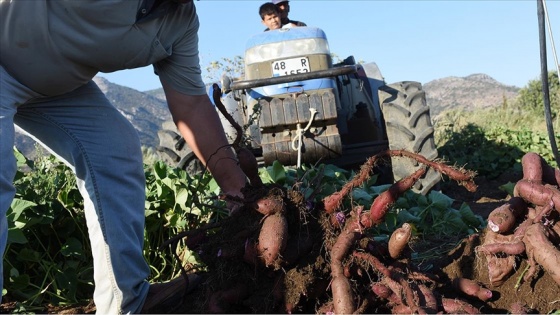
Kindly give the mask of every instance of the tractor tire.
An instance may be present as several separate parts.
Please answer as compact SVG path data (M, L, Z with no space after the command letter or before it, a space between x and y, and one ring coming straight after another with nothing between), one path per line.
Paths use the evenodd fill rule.
M438 154L434 138L434 130L426 100L425 94L419 82L403 81L379 87L379 97L387 134L390 150L405 150L419 154L430 160L436 159ZM394 180L399 180L411 174L418 169L418 162L405 157L393 157L391 161ZM441 175L430 167L425 175L412 187L415 192L425 195L431 190L437 187L441 179Z
M183 137L179 133L173 121L167 121L162 124L162 129L158 131L159 145L156 150L160 159L169 165L183 169L190 175L192 176L201 174L205 169L203 164L196 156L190 147L186 143Z
M177 165L177 167L182 169L186 171L188 174L192 176L201 175L206 171L206 169L204 165L193 152L189 152Z

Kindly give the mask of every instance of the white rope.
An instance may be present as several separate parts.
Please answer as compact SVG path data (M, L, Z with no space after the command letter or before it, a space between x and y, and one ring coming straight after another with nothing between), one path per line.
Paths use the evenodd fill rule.
M307 125L304 129L301 129L301 123L297 123L297 130L295 135L293 139L292 140L292 149L297 151L298 152L297 161L297 168L300 168L301 164L301 154L302 142L303 134L310 128L316 114L317 114L317 110L314 108L310 108L311 116L311 117Z

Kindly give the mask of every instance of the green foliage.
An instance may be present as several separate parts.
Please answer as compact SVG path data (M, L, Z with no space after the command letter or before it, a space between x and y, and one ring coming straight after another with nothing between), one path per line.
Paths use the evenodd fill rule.
M71 171L52 156L41 157L35 162L28 160L20 153L16 151L19 170L15 182L17 190L15 198L7 214L9 231L7 247L4 258L4 292L11 298L24 301L20 309L25 312L33 310L33 306L49 303L64 305L76 303L80 300L90 298L93 291L93 275L90 246L85 225L85 217L83 211L83 200L76 187L75 179ZM20 169L31 169L32 172L23 173Z
M401 226L405 223L413 224L416 235L426 237L462 237L480 231L485 225L484 219L478 215L475 215L466 203L462 203L458 209L453 207L454 200L451 198L437 191L432 191L426 196L417 194L412 191L407 191L403 196L399 198L390 211L386 214L385 221L381 224L374 228L379 234L385 234L389 235L397 228Z
M514 171L521 172L521 159L525 153L530 152L538 153L551 165L555 165L554 157L550 147L549 138L544 134L525 129L517 131L497 127L486 130L479 126L473 124L469 124L458 131L451 131L447 133L447 137L438 148L439 156L452 164L458 165L477 172L478 176L484 176L491 179L498 177L506 172ZM560 139L560 133L556 138Z
M474 214L468 205L464 203L456 210L453 206L454 200L440 192L432 191L427 197L412 191L408 191L398 199L387 214L383 223L371 229L371 233L379 237L386 238L397 228L404 223L411 223L415 228L415 235L420 236L439 237L446 236L461 237L478 231L485 226L485 221L479 216ZM283 185L287 188L297 189L303 193L305 197L316 203L320 201L327 196L339 190L356 174L352 171L344 170L333 165L320 165L315 167L303 165L301 169L284 167L276 161L273 165L261 170L260 174L264 182L275 182ZM376 185L377 176L373 175L363 186L354 188L350 197L345 199L341 209L351 209L357 205L363 206L365 210L369 209L375 198L390 187L390 185Z
M181 267L168 250L161 251L159 247L165 242L181 232L197 228L209 221L226 215L225 206L217 197L219 187L213 178L207 173L200 176L191 177L183 170L171 167L158 160L153 166L146 166L146 224L144 254L152 270L151 280L155 282L164 281L179 275ZM181 257L196 257L195 253L190 252L185 246L180 244L175 253ZM196 258L193 262L193 268L196 263Z
M448 137L443 145L438 148L438 152L441 158L453 164L461 166L476 171L479 175L491 178L495 178L514 167L520 171L520 160L524 153L515 147L514 143L509 142L507 138L514 138L511 132L506 131L505 135L497 135L499 138L494 137L496 134L487 133L478 126L469 124L460 131L452 131L448 133Z
M544 109L543 93L542 82L539 78L531 81L523 88L519 91L519 95L517 105L522 108L527 108L535 110L539 113L544 113L543 109ZM548 73L550 105L557 111L560 110L560 84L557 72L552 71Z
M232 58L222 58L218 60L210 62L206 68L205 81L208 82L219 82L222 75L226 75L232 78L238 78L244 76L244 60L242 56L235 56Z
M90 301L94 288L91 249L83 209L83 200L76 186L75 177L71 170L53 156L41 156L36 161L28 160L20 152L14 151L19 165L15 181L16 195L8 212L8 243L4 258L4 301L19 301L17 312L26 313L41 309L43 304L67 305ZM185 171L167 166L161 162L156 162L152 165L145 165L147 191L145 212L146 223L144 255L151 268L150 281L163 281L175 277L179 272L180 265L168 248L159 249L163 242L183 231L198 227L206 222L224 215L224 204L215 197L219 187L208 174L194 178L187 175ZM194 267L197 263L195 256L180 243L176 251Z
M476 171L478 175L487 177L492 179L510 171L521 172L521 157L528 152L534 152L540 154L550 165L556 165L549 138L543 110L542 87L540 80L529 81L527 86L520 91L520 97L512 104L505 103L500 107L474 111L449 111L439 116L435 124L436 130L436 141L440 157L451 163ZM553 115L552 126L556 134L555 140L557 144L560 139L560 117L558 113L560 109L560 88L557 75L551 71L549 78L551 104Z

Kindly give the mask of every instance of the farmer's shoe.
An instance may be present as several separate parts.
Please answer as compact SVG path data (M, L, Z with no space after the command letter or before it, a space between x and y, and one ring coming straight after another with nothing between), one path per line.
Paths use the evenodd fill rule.
M182 276L168 282L162 283L151 284L143 307L141 311L142 314L170 314L180 310L179 309L183 304L184 299L188 293L189 293L200 284L202 277L196 274L188 274L188 284L186 279Z

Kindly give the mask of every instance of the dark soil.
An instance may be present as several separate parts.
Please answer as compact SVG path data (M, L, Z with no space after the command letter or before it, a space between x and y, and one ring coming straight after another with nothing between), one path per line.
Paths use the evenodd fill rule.
M200 314L205 313L250 313L259 314L282 313L325 313L333 311L332 302L329 252L340 230L333 229L320 205L311 205L297 192L277 188L250 192L255 200L270 192L282 199L286 207L285 215L289 224L287 251L272 266L266 267L257 259L245 256L246 248L250 248L258 240L263 218L262 214L250 209L246 209L224 221L218 226L188 237L193 241L190 248L196 251L206 266L198 272L205 277L199 288L186 297L183 304L177 306L176 313ZM560 287L548 274L540 272L539 277L529 283L521 283L519 287L515 287L526 265L526 259L521 259L516 272L500 287L490 287L484 257L475 253L474 248L483 241L484 232L463 240L442 239L417 241L411 245L412 251L432 251L436 248L448 246L447 254L428 260L420 261L407 258L397 261L392 260L384 254L382 244L372 252L382 263L406 270L405 277L415 273L423 273L426 277L422 282L431 288L438 298L460 299L469 303L483 313L508 313L515 302L522 302L535 313L546 313L560 309ZM499 189L501 185L519 180L520 174L511 173L495 180L477 178L478 190L472 193L452 182L444 182L441 186L442 192L459 203L467 202L475 213L486 218L491 211L508 200L507 193ZM345 262L348 267L353 293L359 313L391 313L390 303L371 294L370 284L381 277L378 271L349 254ZM485 302L463 295L451 286L451 278L463 277L475 280L493 290L493 299ZM47 307L46 313L95 313L95 305L91 304L65 308ZM354 248L359 251L368 251L368 246L362 241ZM14 307L6 302L0 310L9 313ZM421 283L418 279L409 283Z

